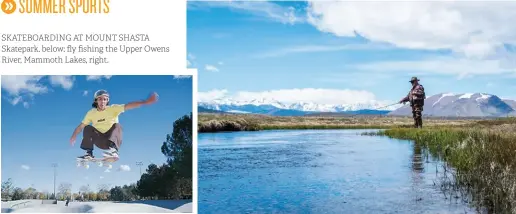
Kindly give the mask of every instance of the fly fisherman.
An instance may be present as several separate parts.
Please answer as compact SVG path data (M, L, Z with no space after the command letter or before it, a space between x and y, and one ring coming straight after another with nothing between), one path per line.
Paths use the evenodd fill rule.
M417 128L422 128L422 114L424 103L425 98L426 100L426 95L423 86L419 84L419 79L416 77L412 77L410 81L409 81L412 85L412 87L407 96L401 99L399 103L404 103L409 102L412 109L412 111L414 122L414 127Z

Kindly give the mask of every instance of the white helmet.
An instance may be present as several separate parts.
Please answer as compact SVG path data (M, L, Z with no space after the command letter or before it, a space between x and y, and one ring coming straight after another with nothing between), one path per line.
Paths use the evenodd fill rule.
M109 93L105 90L99 90L95 92L94 95L94 99L98 98L100 96L105 96L109 97Z

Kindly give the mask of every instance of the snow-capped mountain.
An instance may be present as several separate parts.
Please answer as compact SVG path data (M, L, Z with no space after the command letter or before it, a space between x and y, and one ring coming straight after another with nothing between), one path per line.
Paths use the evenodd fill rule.
M388 104L372 101L368 103L364 103L344 105L337 105L321 104L306 102L301 102L289 104L283 103L274 99L262 98L264 99L255 99L248 101L238 101L230 99L218 99L207 102L199 102L199 106L204 108L226 112L239 113L252 113L276 115L288 116L312 114L312 113L331 112L339 113L363 111L368 114L385 114L402 105L395 105L387 106Z
M410 106L406 105L397 104L389 106L381 102L373 101L366 103L343 105L333 105L303 102L288 104L272 99L257 99L246 101L240 101L226 98L224 99L219 99L208 102L199 102L199 107L207 111L214 110L218 112L243 113L247 113L264 114L280 116L298 116L321 113L338 113L365 114L381 114L411 116L412 114ZM484 93L464 93L460 94L448 93L441 93L428 97L425 101L423 115L428 116L463 117L495 117L516 116L516 101L508 99L501 99L495 95Z
M516 102L511 100L503 100L495 95L484 93L464 93L460 94L446 93L441 93L429 97L425 100L425 104L423 110L423 115L430 116L459 117L502 117L516 115L515 106ZM412 115L410 105L406 105L389 113L389 115Z

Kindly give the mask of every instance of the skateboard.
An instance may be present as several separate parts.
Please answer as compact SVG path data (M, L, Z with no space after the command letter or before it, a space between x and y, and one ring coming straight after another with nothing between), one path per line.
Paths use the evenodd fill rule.
M89 162L97 163L98 166L101 167L105 166L109 168L107 169L111 169L112 167L111 163L113 163L119 160L119 158L115 157L105 157L101 158L89 158L87 159L77 158L77 167L83 166L84 167L88 169L89 167L88 161Z

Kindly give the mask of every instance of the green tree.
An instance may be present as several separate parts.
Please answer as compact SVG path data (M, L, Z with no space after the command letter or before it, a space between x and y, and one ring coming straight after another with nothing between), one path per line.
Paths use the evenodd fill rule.
M37 199L38 194L36 190L37 189L35 189L31 187L27 188L24 192L25 198L28 199Z
M120 186L116 186L110 190L110 195L109 199L115 201L123 201L124 199L123 191L121 187Z
M16 187L13 192L12 196L12 200L20 200L25 198L25 197L24 193L22 189L18 187Z
M145 172L136 183L128 186L111 188L111 198L115 198L119 200L132 200L137 198L152 199L170 199L191 198L192 192L192 162L193 158L192 149L192 113L188 115L183 116L175 121L172 134L167 134L166 140L161 147L161 152L165 155L167 159L166 163L160 166L153 164L149 164Z
M174 122L173 131L172 135L167 135L166 140L163 144L161 148L162 153L166 156L168 160L168 164L172 167L178 172L181 177L188 178L192 178L192 154L192 115L190 112L190 115L186 115L182 117Z
M13 193L14 189L13 183L11 178L10 178L6 181L2 182L2 184L1 195L2 199L6 199L11 198Z

